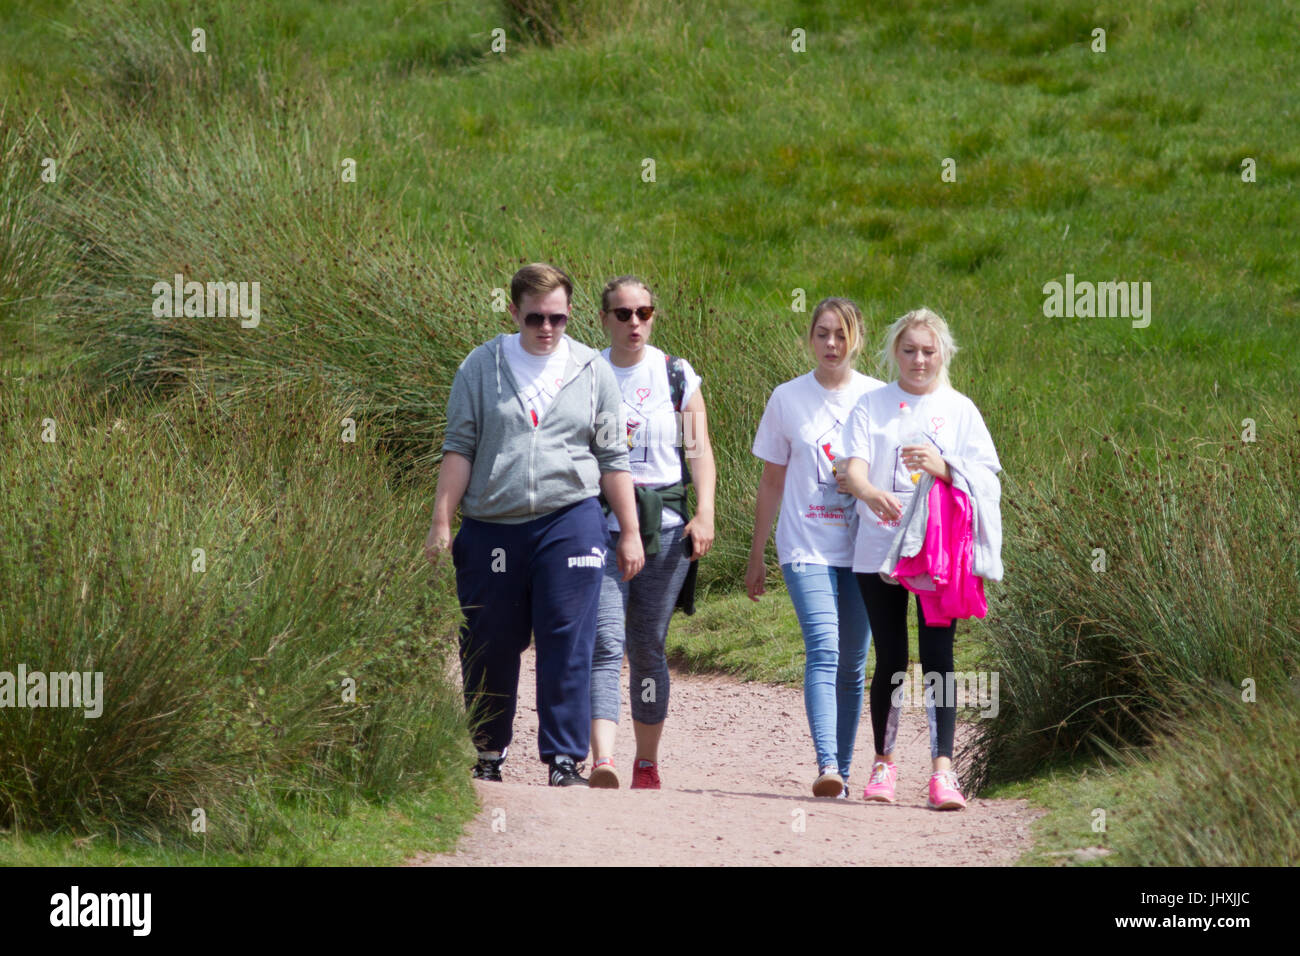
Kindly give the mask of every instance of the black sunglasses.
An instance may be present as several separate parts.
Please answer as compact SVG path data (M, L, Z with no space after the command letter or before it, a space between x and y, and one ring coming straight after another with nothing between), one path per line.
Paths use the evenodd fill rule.
M651 320L655 311L655 306L644 306L633 309L625 307L615 308L607 311L613 313L619 321L624 322L630 321L634 313L642 322Z
M531 328L541 328L548 318L552 326L557 328L565 325L569 317L567 314L557 314L545 315L538 313L529 313L524 316L524 321L527 326Z

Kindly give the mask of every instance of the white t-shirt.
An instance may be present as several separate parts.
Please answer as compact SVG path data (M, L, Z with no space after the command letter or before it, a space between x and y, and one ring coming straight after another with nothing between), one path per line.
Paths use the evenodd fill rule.
M863 397L852 410L844 427L843 444L845 456L860 458L868 463L870 484L892 493L900 502L905 512L916 487L901 456L900 429L901 403L907 403L927 437L944 455L955 454L989 467L996 472L1002 470L993 442L980 412L971 400L947 385L927 395L914 395L903 390L896 381ZM888 522L877 517L864 502L858 500L859 528L853 560L854 572L890 572L883 566L899 524L898 520Z
M541 356L531 354L522 347L519 332L504 338L504 354L512 374L520 390L520 395L535 427L559 391L569 356L569 343L566 337L561 337L554 350L549 355Z
M622 395L621 411L626 419L631 474L635 485L660 486L680 482L682 473L677 443L677 419L673 406L665 352L648 344L644 347L642 360L634 366L620 367L610 363ZM703 381L683 357L684 387L682 402L683 410ZM673 527L684 523L676 512L665 507L661 527ZM608 528L615 531L620 530L616 517L611 513L608 517ZM611 349L607 348L601 354L608 363Z
M832 464L840 454L842 430L848 415L862 396L885 385L881 381L854 371L849 383L836 391L822 387L811 372L777 386L769 399L752 446L754 456L787 468L776 534L778 561L783 564L796 561L846 568L852 563L854 550L847 509L852 507L853 497L839 493Z

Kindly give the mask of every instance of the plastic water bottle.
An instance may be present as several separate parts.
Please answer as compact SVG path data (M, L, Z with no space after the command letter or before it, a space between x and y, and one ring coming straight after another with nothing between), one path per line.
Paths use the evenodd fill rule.
M899 429L900 447L914 446L927 444L929 440L922 427L919 418L907 403L903 402L900 405L900 425ZM921 469L908 468L909 475L913 485L918 483L922 473Z

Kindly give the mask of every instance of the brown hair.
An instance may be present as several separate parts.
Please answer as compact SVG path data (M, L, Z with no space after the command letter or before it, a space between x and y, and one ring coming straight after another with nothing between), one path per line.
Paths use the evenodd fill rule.
M829 297L818 302L813 311L807 336L807 342L810 346L817 322L823 314L830 313L838 318L845 336L850 362L855 362L864 345L864 326L862 313L856 304L850 299L837 297Z
M601 311L607 313L611 295L618 289L624 286L633 285L640 286L651 296L651 304L655 305L655 298L653 293L644 281L633 275L622 275L610 280L603 288L601 294Z
M514 275L511 282L511 298L514 305L518 307L524 294L544 295L562 287L566 294L566 302L572 299L573 284L568 275L560 269L545 263L532 263L518 270Z

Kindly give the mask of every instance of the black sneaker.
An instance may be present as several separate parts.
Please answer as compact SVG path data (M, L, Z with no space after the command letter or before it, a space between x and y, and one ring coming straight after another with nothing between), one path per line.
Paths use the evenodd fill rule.
M579 768L571 757L563 755L558 755L550 759L549 786L589 786L588 779L580 775Z
M472 772L473 778L487 781L502 782L501 768L505 757L495 759L485 758L479 758Z

